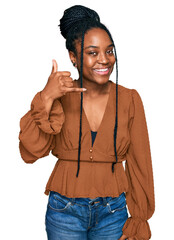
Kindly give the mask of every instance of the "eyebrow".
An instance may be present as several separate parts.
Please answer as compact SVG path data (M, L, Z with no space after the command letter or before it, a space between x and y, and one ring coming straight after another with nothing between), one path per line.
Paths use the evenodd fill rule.
M94 48L99 48L99 47L91 45L85 48L83 49ZM108 47L113 47L115 45L113 43L107 46Z

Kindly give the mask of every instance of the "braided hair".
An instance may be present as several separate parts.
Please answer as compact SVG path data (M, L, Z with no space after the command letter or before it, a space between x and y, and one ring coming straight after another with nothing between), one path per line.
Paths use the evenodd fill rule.
M60 20L60 30L62 35L66 40L66 48L70 51L74 52L75 56L77 54L75 44L75 40L81 39L81 54L80 77L80 87L83 88L82 74L83 72L83 55L84 41L85 33L91 29L95 28L99 28L105 30L110 38L114 48L114 52L116 63L116 115L114 131L114 148L116 159L116 161L112 163L112 172L114 172L114 166L117 162L116 142L118 123L118 116L117 118L118 112L118 66L116 50L114 42L110 32L109 31L105 25L100 22L100 18L98 14L93 10L89 8L79 5L75 5L65 10L63 16ZM78 159L78 167L76 176L77 178L79 173L80 167L80 158L81 146L82 124L82 116L83 96L83 92L81 92L81 96L80 119L80 127L79 136Z

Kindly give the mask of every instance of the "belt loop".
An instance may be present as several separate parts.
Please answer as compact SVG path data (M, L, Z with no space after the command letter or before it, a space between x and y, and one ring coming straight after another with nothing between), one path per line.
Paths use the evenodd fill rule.
M73 206L75 203L75 199L77 198L71 198L71 202Z
M106 197L103 197L103 201L104 207L107 203Z

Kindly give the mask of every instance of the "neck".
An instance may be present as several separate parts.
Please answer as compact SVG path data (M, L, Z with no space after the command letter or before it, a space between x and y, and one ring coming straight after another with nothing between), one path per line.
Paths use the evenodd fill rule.
M101 84L95 83L97 82L83 80L83 88L84 88L88 89L84 92L82 93L86 96L95 98L96 97L106 94L108 94L110 90L111 81L109 79L108 82L104 83L105 84ZM77 82L78 83L78 87L80 87L80 79L78 79Z

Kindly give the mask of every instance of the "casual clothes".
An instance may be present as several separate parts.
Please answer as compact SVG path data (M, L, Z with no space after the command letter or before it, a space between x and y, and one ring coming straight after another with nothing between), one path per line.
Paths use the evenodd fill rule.
M116 84L112 81L108 100L102 121L98 129L96 137L93 146L90 126L86 115L84 109L82 113L82 129L81 144L80 167L78 179L76 176L78 152L80 117L80 95L76 92L67 93L60 98L55 100L49 115L47 113L39 91L35 96L31 104L31 109L23 117L20 122L21 131L19 135L21 156L26 163L33 163L38 159L48 155L50 152L59 159L58 160L46 185L45 194L48 195L50 191L53 191L70 198L119 197L124 191L126 194L126 199L129 211L131 215L127 220L123 228L123 233L129 237L134 237L137 239L149 239L151 235L150 229L147 221L152 215L155 208L153 175L149 139L144 109L140 94L134 89L128 89L118 84L118 125L116 145L118 159L118 163L114 165L114 172L111 171L112 163L115 162L114 141L114 133L116 110ZM77 80L74 80L74 86L77 87ZM125 170L122 163L125 159Z
M99 197L91 201L89 198L68 198L58 193L51 191L49 197L45 221L47 235L49 240L55 240L59 239L68 240L106 240L118 240L122 235L122 229L128 217L128 213L127 213L125 193L123 193L118 197L114 198L110 197L103 198Z

